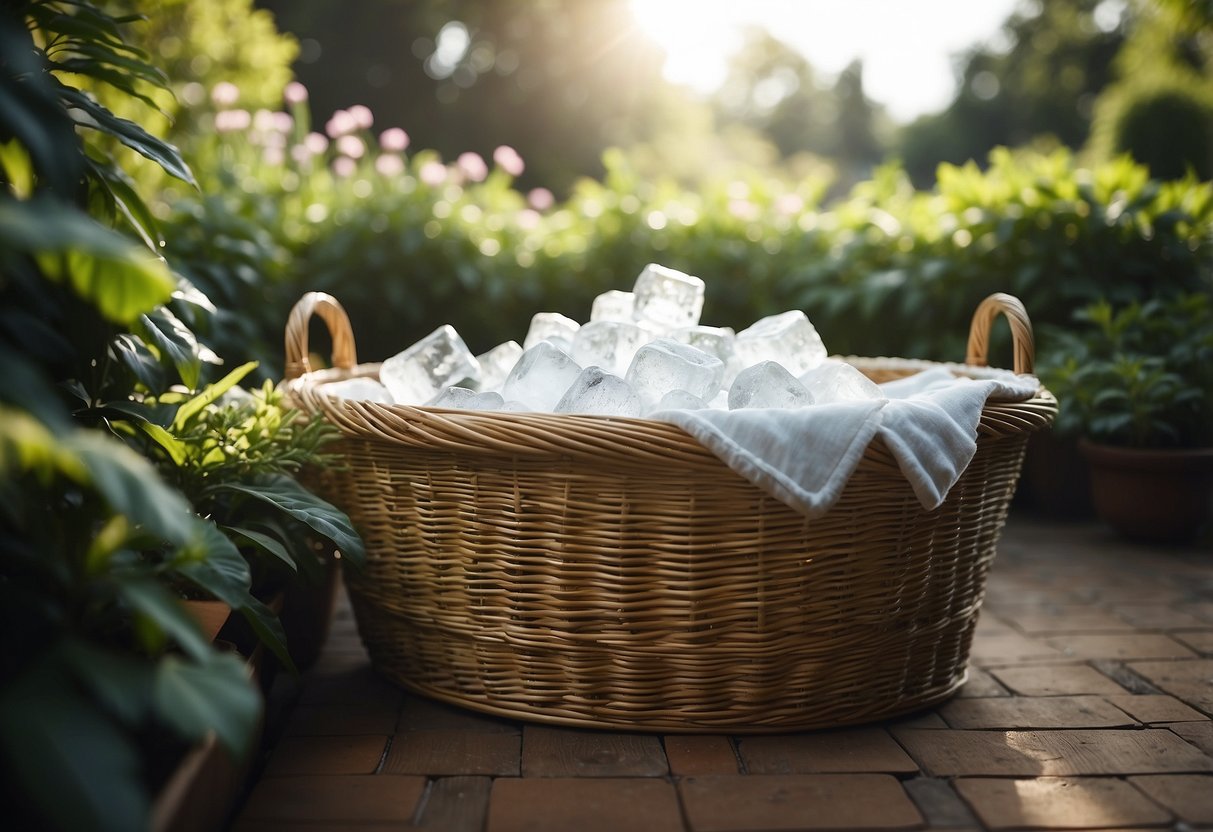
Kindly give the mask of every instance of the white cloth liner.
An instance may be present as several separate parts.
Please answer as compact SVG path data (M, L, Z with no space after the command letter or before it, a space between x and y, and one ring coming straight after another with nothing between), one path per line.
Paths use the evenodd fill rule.
M880 386L887 398L833 403L796 409L670 410L653 413L649 417L677 425L704 445L741 476L810 518L824 515L837 500L872 438L880 434L922 505L929 510L939 507L974 455L980 413L988 400L1022 401L1032 397L1040 386L1034 377L984 369L981 379L955 377L946 366L936 366Z

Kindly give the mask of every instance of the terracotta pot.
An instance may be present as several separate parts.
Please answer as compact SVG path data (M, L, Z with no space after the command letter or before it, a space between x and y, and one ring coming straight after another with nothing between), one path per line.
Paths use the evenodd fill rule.
M1136 449L1095 444L1084 440L1080 447L1090 466L1092 499L1099 518L1129 539L1151 542L1180 543L1192 540L1213 518L1213 448L1185 449Z

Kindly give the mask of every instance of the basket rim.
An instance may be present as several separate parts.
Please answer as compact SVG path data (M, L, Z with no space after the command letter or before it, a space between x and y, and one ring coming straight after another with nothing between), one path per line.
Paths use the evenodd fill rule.
M283 383L291 401L309 415L322 415L348 436L394 443L417 448L521 457L586 456L629 457L630 461L645 464L668 464L675 461L697 467L720 464L718 457L673 423L646 418L564 413L463 410L347 399L323 392L322 384L358 377L376 377L381 363L365 363L346 368L315 369ZM987 401L978 426L979 438L998 439L1043 429L1051 423L1057 412L1057 399L1033 377L982 366L901 358L865 358L850 356L841 359L862 369L882 370L907 375L940 366L970 378L1014 377L1036 381L1038 391L1032 398L1020 401ZM874 440L870 454L883 458L887 452Z

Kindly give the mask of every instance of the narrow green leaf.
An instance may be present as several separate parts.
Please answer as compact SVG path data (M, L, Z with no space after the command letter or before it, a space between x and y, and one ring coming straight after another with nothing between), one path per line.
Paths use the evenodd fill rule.
M160 718L186 737L200 740L213 730L220 741L239 759L248 753L261 709L261 699L248 677L240 660L235 655L213 652L205 662L189 663L175 656L165 656L157 669L153 693L155 708Z
M287 647L286 634L280 621L271 609L256 599L253 600L238 610L253 629L262 643L272 652L286 670L293 674L298 672Z
M310 492L288 475L275 475L261 478L249 483L225 483L220 487L248 495L274 506L307 525L321 536L331 541L354 566L361 568L365 565L366 555L363 543L346 514L339 509Z
M81 91L60 83L58 93L68 106L78 124L95 129L112 136L123 144L158 164L169 174L191 185L197 186L195 178L176 148L151 134L135 123L115 115Z
M149 250L159 253L157 241L159 237L158 225L150 210L140 197L129 180L116 165L104 164L89 158L87 163L94 176L94 180L104 188L123 217Z
M115 359L130 371L137 380L153 392L161 390L165 385L165 369L147 347L141 338L131 333L123 333L116 337L111 344L111 349Z
M241 527L223 526L224 529L245 539L259 548L277 558L293 571L297 571L298 567L294 559L283 543L274 537L265 533Z
M222 379L208 386L203 392L182 404L179 408L173 423L174 430L180 431L185 427L191 418L216 400L243 379L249 373L257 367L257 362L253 361L237 367Z
M153 422L144 420L137 422L138 428L142 431L167 453L176 465L181 466L186 462L186 449L184 444L161 426Z

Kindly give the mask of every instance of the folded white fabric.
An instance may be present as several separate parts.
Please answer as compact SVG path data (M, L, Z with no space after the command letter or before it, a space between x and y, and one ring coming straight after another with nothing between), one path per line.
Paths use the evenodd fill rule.
M977 429L983 407L990 398L1019 402L1033 396L1039 386L1034 378L993 371L983 379L958 378L942 365L880 386L887 398L841 402L794 409L671 410L654 413L649 417L677 425L699 441L744 478L809 517L821 516L836 502L872 438L879 432L925 509L938 508L975 453Z

